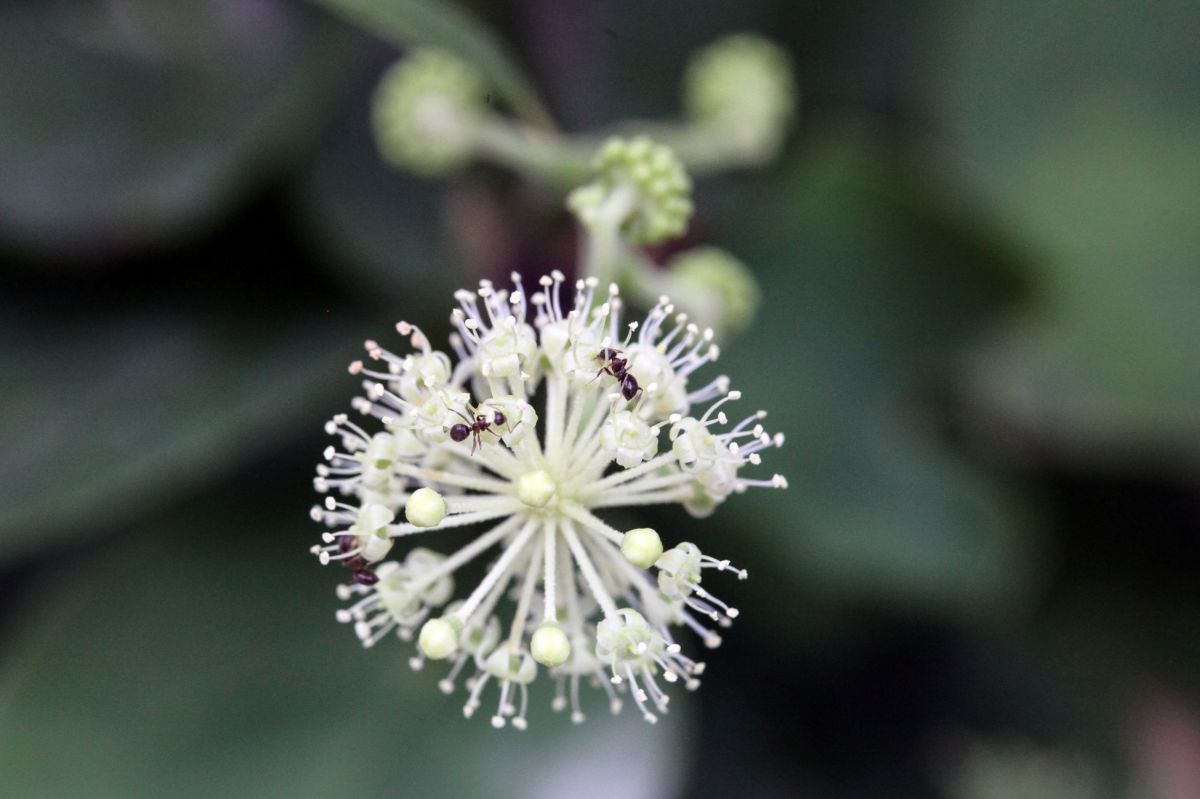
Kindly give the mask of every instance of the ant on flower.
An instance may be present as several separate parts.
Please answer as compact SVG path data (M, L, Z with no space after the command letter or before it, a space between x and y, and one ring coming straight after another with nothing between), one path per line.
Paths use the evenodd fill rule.
M354 582L367 587L376 584L379 579L368 562L360 555L356 555L342 562L344 566L351 569ZM339 553L346 554L357 546L356 536L351 535L341 535L338 542Z
M450 438L456 442L465 441L469 436L473 437L471 453L473 456L478 447L482 446L482 434L488 432L500 439L500 434L493 430L492 426L505 426L507 418L499 409L492 409L490 415L480 413L478 408L472 410L469 405L467 410L471 411L471 418L455 409L454 413L463 419L465 423L458 423L451 426L449 430ZM508 432L512 432L514 428L508 428Z
M605 346L594 358L603 365L596 374L597 379L601 374L608 374L615 378L618 382L622 396L628 401L633 399L639 393L643 391L634 375L628 371L628 360L621 357L623 351Z

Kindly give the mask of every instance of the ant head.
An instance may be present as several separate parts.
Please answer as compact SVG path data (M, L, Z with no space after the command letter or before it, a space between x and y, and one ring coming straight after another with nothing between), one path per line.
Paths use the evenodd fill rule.
M497 425L504 425L506 421L506 417L502 412L498 410L493 410L493 423Z

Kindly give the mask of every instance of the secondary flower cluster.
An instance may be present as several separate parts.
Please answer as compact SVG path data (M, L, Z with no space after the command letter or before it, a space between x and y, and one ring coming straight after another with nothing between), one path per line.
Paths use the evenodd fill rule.
M594 277L569 286L554 272L529 295L516 274L510 289L483 280L477 290L457 292L450 343L455 357L434 349L420 329L401 321L397 328L412 350L396 354L374 341L365 342L368 359L350 364L364 391L352 408L375 421L376 433L339 414L326 425L336 443L326 449L314 485L326 498L311 514L326 530L313 552L324 562L347 565L349 580L337 593L348 605L336 613L368 648L390 635L418 642L413 669L431 660L449 661L439 687L451 694L466 673L464 715L473 716L492 682L500 688L492 725L526 728L530 685L544 666L557 688L551 706L582 722L581 683L601 688L613 713L630 697L648 722L668 708L663 682L697 688L703 664L685 655L672 630L687 627L712 648L738 612L710 592L706 575L724 571L744 580L746 573L684 541L667 550L653 529L616 530L599 515L608 508L676 502L699 518L730 496L755 486L786 487L782 475L758 480L743 474L744 467L759 465L761 450L782 445L783 436L765 433L760 410L731 424L725 409L741 397L725 377L697 381L696 372L719 356L711 330L701 330L663 296L640 322L622 323L622 300L615 285L602 292ZM396 554L397 540L468 525L488 525L469 543L448 555L420 546ZM460 568L492 551L482 579L456 600L455 575Z
M477 159L487 160L548 181L573 185L598 144L592 134L566 136L499 113L492 99L497 93L484 72L451 52L421 46L412 50L386 72L377 87L373 105L373 128L382 156L394 166L427 176L450 173ZM796 109L798 93L789 57L780 47L757 35L744 33L725 36L697 52L689 61L681 87L684 112L680 117L652 122L627 121L614 126L627 132L648 134L671 146L689 169L708 171L766 163L778 155Z

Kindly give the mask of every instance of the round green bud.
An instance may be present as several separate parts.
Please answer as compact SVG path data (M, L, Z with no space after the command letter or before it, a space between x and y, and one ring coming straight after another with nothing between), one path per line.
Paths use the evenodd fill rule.
M426 657L435 660L439 660L447 658L457 649L459 637L462 629L462 622L456 617L450 616L427 620L422 627L418 639L419 646Z
M565 662L570 655L571 647L568 637L558 625L552 622L547 622L538 627L531 638L530 647L532 656L539 663L550 668L558 666Z
M484 110L486 83L476 70L452 54L437 49L421 48L413 51L386 72L376 90L373 102L373 127L378 147L383 158L394 165L427 176L442 174L463 166L475 152L477 136Z
M620 224L622 229L635 243L652 244L679 236L685 231L693 210L691 181L673 150L644 136L630 138L612 137L603 144L593 161L598 181L573 191L568 198L568 207L589 227L606 222ZM615 212L620 218L612 219Z
M530 507L537 508L542 508L546 506L555 494L557 488L555 482L545 470L537 470L523 475L516 480L517 495L521 502Z
M764 160L773 156L780 146L795 108L797 92L789 56L782 48L759 36L751 34L735 34L721 39L700 51L691 60L684 77L684 101L689 115L698 122L717 126L724 135L747 156Z
M422 487L413 492L408 499L405 506L405 511L408 521L418 527L433 527L441 523L447 512L447 504L444 498L437 492L427 487Z
M624 534L620 549L625 558L631 563L639 568L646 569L653 565L663 553L663 545L661 539L656 531L650 528L636 528L628 531Z
M668 262L667 268L670 284L667 293L680 306L701 322L725 331L743 331L754 318L761 301L761 291L753 274L746 265L726 251L713 247L699 247L679 254Z

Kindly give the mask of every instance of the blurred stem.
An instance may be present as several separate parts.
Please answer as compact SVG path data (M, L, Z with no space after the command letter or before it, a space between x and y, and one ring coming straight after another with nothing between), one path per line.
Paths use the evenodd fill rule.
M589 143L564 136L545 129L530 127L496 115L488 115L478 133L478 146L482 155L521 174L534 175L565 189L579 185L587 179L594 147Z
M629 183L618 183L610 192L598 210L597 219L586 228L585 251L583 259L584 277L597 277L602 286L618 280L621 274L621 267L630 253L621 236L621 227L635 208L638 195L636 189Z
M565 190L581 185L590 174L592 158L606 139L608 134L566 135L551 129L536 127L492 113L486 117L479 131L477 142L481 156L518 173L535 177ZM688 123L634 121L620 124L614 132L627 136L644 135L673 149L691 174L708 174L730 167L759 165L763 159L762 152L751 152L737 144L735 139L710 126Z
M620 125L620 131L627 135L644 135L671 148L683 163L690 174L710 174L729 167L761 165L766 159L761 151L752 151L739 143L737 138L714 126L691 122L631 121Z

